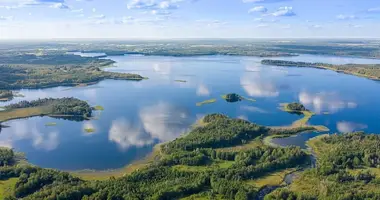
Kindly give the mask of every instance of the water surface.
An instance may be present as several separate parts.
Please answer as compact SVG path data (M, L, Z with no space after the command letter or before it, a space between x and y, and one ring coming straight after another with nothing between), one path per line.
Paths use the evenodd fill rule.
M259 61L266 58L221 56L182 57L141 56L127 55L106 57L116 61L115 67L104 69L109 71L127 73L137 73L150 78L139 82L129 81L106 80L94 85L78 88L63 87L35 90L19 90L25 97L18 97L9 102L0 104L2 106L20 101L49 97L75 97L88 101L92 106L101 105L106 110L96 113L97 120L79 122L43 117L15 120L4 123L10 128L2 128L0 136L0 144L25 153L30 162L43 167L67 170L94 169L98 170L120 168L149 154L155 144L173 139L188 131L190 126L203 116L210 113L223 113L233 117L243 118L259 124L270 126L281 126L288 125L301 117L283 112L278 109L279 103L299 101L318 114L309 123L328 126L332 132L345 132L359 130L380 133L380 104L378 100L380 96L379 82L326 70L307 68L290 68L262 66ZM339 64L354 63L380 63L380 60L302 55L298 57L275 58L282 59ZM303 146L306 140L319 134L303 134L299 136L274 141L282 145L296 145ZM229 104L219 97L227 93L236 93L246 97L255 98L257 102L243 101ZM196 103L216 97L218 102L197 107ZM95 128L95 133L85 133L84 128ZM46 123L56 122L57 126L45 126ZM83 56L97 56L103 54L89 55ZM187 82L176 82L181 79Z

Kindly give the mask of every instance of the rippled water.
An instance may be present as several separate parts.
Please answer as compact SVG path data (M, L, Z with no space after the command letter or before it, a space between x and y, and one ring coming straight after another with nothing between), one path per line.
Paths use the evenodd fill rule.
M155 144L173 139L186 132L195 121L206 114L218 112L252 121L263 125L276 126L288 125L301 117L283 112L277 108L280 103L286 102L299 101L320 115L314 116L310 123L324 125L330 128L332 132L344 132L358 130L369 132L380 132L379 116L380 106L379 98L380 94L379 82L349 75L339 74L331 71L308 68L289 68L262 66L259 61L263 58L219 56L186 57L113 56L108 58L115 60L117 67L104 69L110 71L128 73L137 73L150 78L141 82L108 80L86 87L78 88L60 87L37 90L19 90L25 98L16 98L10 102L0 104L0 106L20 101L48 97L76 97L88 101L92 106L101 105L106 110L96 113L98 120L79 122L43 117L15 120L4 123L10 128L2 128L0 136L0 144L24 152L31 163L44 167L68 170L89 169L104 169L119 168L149 154ZM295 60L311 62L325 62L338 64L353 63L380 63L380 60L301 55L300 57L284 58L277 59ZM307 139L318 134L303 134L299 136L275 141L277 144L302 146ZM232 92L256 99L257 102L244 101L235 103L227 103L219 96ZM217 97L217 103L197 107L195 103ZM84 128L95 128L95 133L85 133ZM55 121L58 126L44 126ZM84 56L96 56L101 54L93 55L88 54ZM187 82L179 82L175 80L184 80ZM329 115L322 115L326 111Z

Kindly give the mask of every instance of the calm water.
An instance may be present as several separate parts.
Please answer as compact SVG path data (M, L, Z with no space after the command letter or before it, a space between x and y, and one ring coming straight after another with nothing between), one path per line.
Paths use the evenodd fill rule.
M380 86L378 82L325 70L301 68L280 68L260 65L261 58L217 56L183 58L131 56L108 57L116 61L116 67L105 69L109 71L128 73L137 73L150 78L141 82L107 80L91 86L80 88L59 87L39 90L19 90L25 96L6 103L0 103L0 106L20 101L49 97L76 97L87 101L92 105L102 105L106 110L96 113L98 120L79 122L42 117L16 120L4 123L10 127L1 130L0 145L14 148L18 151L24 152L31 163L44 167L68 170L91 169L109 169L122 167L149 154L155 144L173 139L184 133L198 119L206 114L216 112L246 119L259 124L275 126L288 125L301 117L283 112L277 108L280 103L286 102L299 101L317 113L329 112L329 115L317 115L311 120L311 124L320 124L329 127L332 132L344 132L358 130L380 133L380 101ZM350 63L380 63L380 60L301 55L300 57L286 58L281 59L341 64ZM227 103L219 96L232 92L254 98L258 102L247 102ZM306 140L318 134L304 134L300 136L274 141L282 145L303 145ZM217 97L217 103L197 107L195 103ZM87 133L82 130L89 127L97 129L94 133ZM47 127L45 123L57 122L57 126ZM183 83L174 80L187 80Z

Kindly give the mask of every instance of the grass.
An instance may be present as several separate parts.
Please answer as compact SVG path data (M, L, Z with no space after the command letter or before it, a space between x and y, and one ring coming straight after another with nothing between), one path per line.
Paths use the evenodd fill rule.
M54 122L49 122L51 123L46 123L45 126L56 126L58 124Z
M13 195L13 191L17 181L18 181L18 178L9 178L11 179L4 180L0 180L0 199L4 199L6 197L11 196Z
M231 167L235 162L234 161L216 160L218 161L214 161L211 165L200 166L196 166L180 165L173 166L173 168L178 170L192 172L201 172L212 171L218 168L223 169Z
M28 108L16 109L0 111L0 122L3 122L8 121L14 119L26 118L36 116L44 115L48 115L49 114L49 110L47 107L41 106L43 107L32 107Z
M281 127L284 128L289 128L308 127L313 127L317 130L315 131L325 132L323 131L328 131L330 130L326 127L321 125L315 125L317 126L311 125L308 124L308 123L313 116L316 115L315 113L308 110L304 111L295 111L287 108L288 103L282 103L280 108L282 110L289 113L298 113L303 115L303 118L300 119L293 122L292 125L291 125L287 127Z
M203 101L195 104L198 106L201 106L207 104L215 103L217 100L218 99L211 99Z
M194 194L190 196L179 199L182 200L211 200L209 199L216 200L223 200L225 199L221 196L223 195L215 195L211 197L210 196L208 192L210 191L205 191L207 192L203 192L196 194Z
M247 184L251 185L258 188L262 188L266 186L278 186L283 184L285 177L288 174L296 171L298 169L292 168L291 169L287 169L271 173L263 177L256 179L247 181Z
M99 105L98 105L94 107L94 110L99 111L103 111L104 109L105 108Z
M93 128L86 128L83 130L87 133L94 133L96 130Z

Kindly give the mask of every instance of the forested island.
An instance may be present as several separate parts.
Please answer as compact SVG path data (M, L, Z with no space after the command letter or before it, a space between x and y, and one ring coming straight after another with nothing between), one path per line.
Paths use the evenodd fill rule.
M236 199L240 200L261 198L270 199L287 199L280 195L295 196L302 196L302 199L318 199L313 193L300 193L292 188L294 183L288 184L284 183L285 175L299 171L303 178L304 173L298 170L307 168L312 164L308 152L297 147L275 147L267 146L263 141L264 137L272 135L296 134L305 130L301 128L283 130L273 129L255 124L241 119L232 119L222 114L212 114L204 117L201 124L193 128L189 133L182 137L160 145L156 149L155 156L146 164L119 178L113 178L103 181L94 181L84 180L69 173L27 165L11 164L12 156L11 150L0 150L0 155L7 155L1 157L0 180L5 182L9 180L15 180L7 183L12 190L5 199L9 200L18 198L29 199L51 199L70 200L81 199L85 200L118 199L214 199ZM344 168L336 168L334 172L329 170L330 176L338 176ZM324 169L325 165L319 164L317 169L306 170L305 174ZM368 184L378 184L374 175L370 183L362 183L364 187ZM364 147L360 149L350 149L352 153L364 151ZM343 163L350 157L338 157ZM379 142L380 137L371 136ZM317 191L323 192L323 188L316 188ZM269 193L276 188L280 188L269 194Z
M353 64L339 65L335 65L323 63L317 63L299 62L280 60L263 60L260 62L264 65L282 66L287 67L306 67L322 69L331 70L335 71L339 73L343 73L358 76L367 78L375 80L380 80L380 64Z
M28 55L17 56L12 55L10 56L0 56L0 89L8 90L13 89L20 89L24 88L31 89L43 88L61 86L74 86L82 84L93 84L106 79L125 80L134 80L139 81L145 78L136 74L121 73L107 72L100 69L114 63L114 61L106 59L92 58L83 57L75 55L44 55L44 56Z
M86 102L75 98L60 98L56 99L52 98L46 98L30 101L22 101L18 103L5 106L5 110L0 111L0 122L2 122L14 119L24 118L36 116L47 116L45 115L56 117L76 117L85 119L91 117L93 108Z

